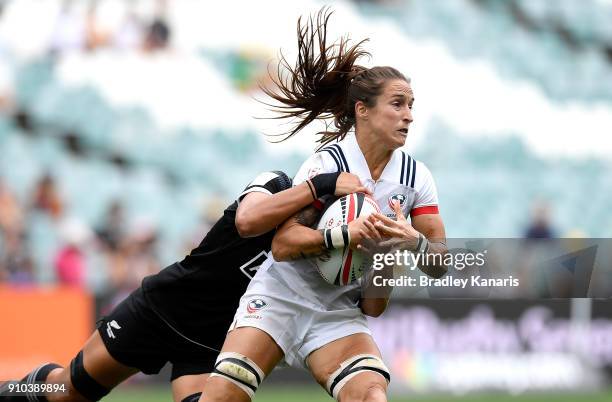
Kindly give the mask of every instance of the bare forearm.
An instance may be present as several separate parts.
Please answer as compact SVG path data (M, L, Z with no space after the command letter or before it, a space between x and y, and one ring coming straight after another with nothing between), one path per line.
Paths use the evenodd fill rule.
M239 232L242 237L252 237L260 235L274 229L279 225L304 207L313 202L313 197L306 183L301 184L277 194L273 197L268 197L262 198L256 203L238 209L236 219L236 226Z
M322 231L313 229L320 217L320 211L311 205L305 208L283 223L277 231L272 241L272 253L276 261L285 261L309 258L325 254L327 250L325 244Z
M448 251L444 240L431 240L423 239L428 242L422 245L418 238L403 239L395 238L389 240L387 246L389 247L386 252L392 252L405 250L416 254L416 262L419 269L424 273L434 278L440 278L446 274L447 268L444 262L445 256Z
M279 233L274 237L272 244L272 253L276 261L285 261L296 260L314 257L322 255L327 252L321 231L295 224L290 230Z
M445 258L444 258L448 251L446 244L442 241L434 242L436 241L429 241L429 248L426 254L423 255L419 260L418 266L421 271L431 277L436 278L440 278L445 275L448 269L444 262Z
M388 304L389 298L365 298L361 300L360 307L364 314L373 317L377 317L381 315L386 309Z
M423 255L419 265L420 270L433 278L439 278L445 275L448 269L444 262L448 249L446 245L446 238L444 226L441 216L438 214L424 214L413 218L414 229L427 238L429 244L427 252L427 255Z
M387 266L380 270L370 270L362 291L362 295L360 303L360 308L364 314L374 317L380 316L386 309L393 287L389 285L387 280L393 278L393 266Z

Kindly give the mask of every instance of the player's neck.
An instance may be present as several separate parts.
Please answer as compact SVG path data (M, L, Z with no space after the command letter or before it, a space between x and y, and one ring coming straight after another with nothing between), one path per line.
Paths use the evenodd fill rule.
M390 159L394 151L383 148L380 146L380 142L377 142L374 136L362 135L356 134L356 139L360 149L365 158L367 164L372 178L375 182L379 179L383 171Z

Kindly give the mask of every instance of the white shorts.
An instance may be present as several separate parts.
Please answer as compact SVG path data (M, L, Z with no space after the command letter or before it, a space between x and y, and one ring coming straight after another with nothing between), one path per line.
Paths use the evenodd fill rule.
M306 360L310 353L331 342L347 336L359 333L371 334L365 317L358 307L327 310L317 303L299 296L298 289L292 289L265 270L260 270L251 282L246 292L242 297L230 330L241 327L252 327L260 329L270 335L283 351L285 355L285 362L292 367L307 369Z

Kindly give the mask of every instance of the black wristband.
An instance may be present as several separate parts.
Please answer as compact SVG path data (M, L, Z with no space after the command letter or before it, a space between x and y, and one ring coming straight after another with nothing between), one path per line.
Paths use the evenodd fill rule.
M339 176L341 172L335 172L333 173L327 173L319 174L315 176L310 180L314 187L316 192L317 197L321 197L325 195L334 195L336 187L336 183Z

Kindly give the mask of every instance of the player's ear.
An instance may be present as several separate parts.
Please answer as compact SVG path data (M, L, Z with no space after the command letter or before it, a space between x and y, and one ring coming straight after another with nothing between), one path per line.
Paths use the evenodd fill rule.
M359 100L355 104L355 113L356 119L368 120L368 109L364 102Z

